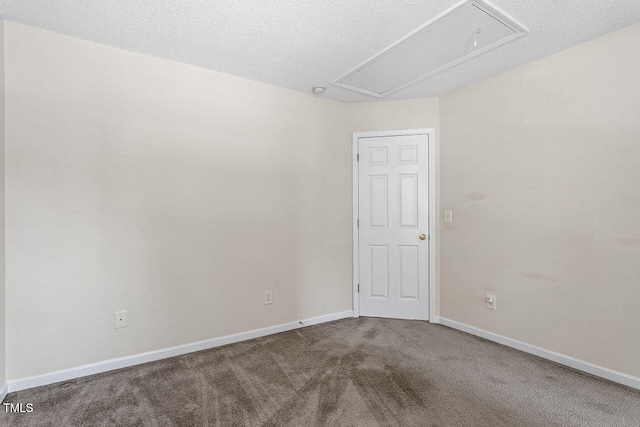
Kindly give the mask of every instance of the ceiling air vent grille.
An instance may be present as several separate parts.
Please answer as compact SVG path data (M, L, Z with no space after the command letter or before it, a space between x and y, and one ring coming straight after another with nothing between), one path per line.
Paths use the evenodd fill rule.
M451 9L387 48L362 64L334 81L333 85L381 98L510 41L527 34L527 29L484 1L474 0L465 2Z

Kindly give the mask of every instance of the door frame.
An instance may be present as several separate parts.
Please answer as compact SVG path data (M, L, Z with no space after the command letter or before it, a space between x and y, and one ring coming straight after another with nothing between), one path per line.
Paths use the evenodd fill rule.
M436 214L435 210L436 198L436 144L434 128L420 128L412 129L377 131L353 132L352 143L352 176L353 186L352 199L353 203L352 218L352 224L353 236L352 240L353 250L353 309L354 317L360 317L359 282L359 237L358 220L359 198L359 173L358 150L358 139L363 138L393 136L428 135L428 147L429 161L428 165L429 193L429 242L429 279L428 288L429 300L427 318L429 322L436 322L436 299L435 295L436 287L436 251L438 234L436 228Z

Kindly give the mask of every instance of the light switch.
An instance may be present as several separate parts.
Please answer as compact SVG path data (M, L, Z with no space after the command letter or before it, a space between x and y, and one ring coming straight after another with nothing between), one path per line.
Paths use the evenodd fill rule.
M452 210L445 210L444 213L444 222L447 223L452 223Z

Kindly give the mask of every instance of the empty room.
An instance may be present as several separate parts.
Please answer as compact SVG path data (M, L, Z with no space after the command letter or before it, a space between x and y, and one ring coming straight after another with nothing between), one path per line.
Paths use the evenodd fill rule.
M0 201L0 426L422 426L517 427L640 426L640 1L408 0L404 1L0 0Z

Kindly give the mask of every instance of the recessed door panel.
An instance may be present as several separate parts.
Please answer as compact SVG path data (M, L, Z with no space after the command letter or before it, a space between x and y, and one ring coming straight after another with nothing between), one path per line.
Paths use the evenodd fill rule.
M388 298L389 294L389 272L388 268L389 262L389 250L388 246L370 245L370 267L371 271L370 280L370 293L371 297L380 298Z
M369 149L370 159L370 165L388 165L388 147L372 147Z
M370 198L370 216L371 220L370 225L372 227L382 227L386 228L388 225L388 178L385 174L380 176L371 176L369 182L371 195Z
M399 189L398 194L399 196L398 205L400 209L400 227L407 228L418 228L418 174L406 174L398 176Z
M414 145L408 145L398 147L398 164L404 165L407 164L418 164L418 146Z
M411 246L405 245L399 246L400 269L400 298L417 300L419 297L419 248L416 244Z

